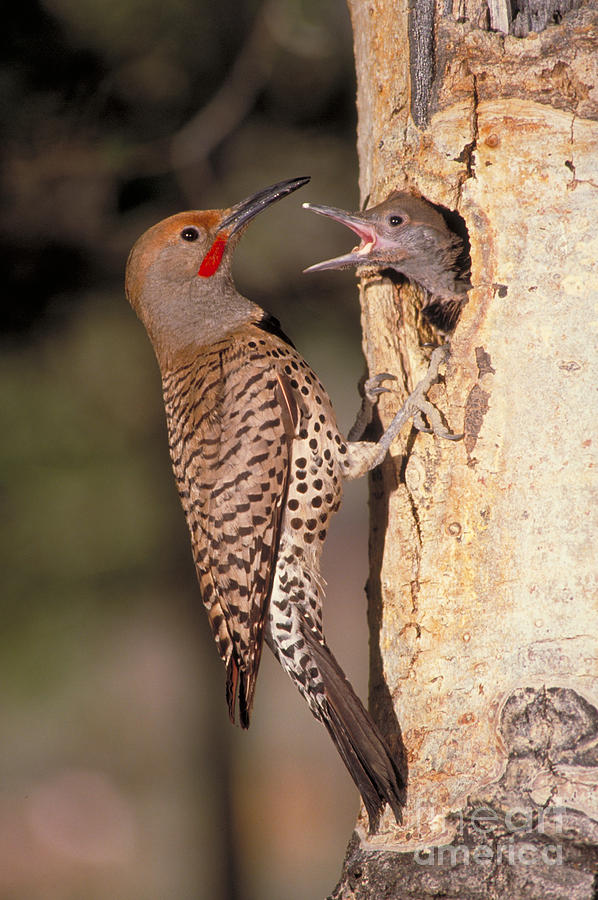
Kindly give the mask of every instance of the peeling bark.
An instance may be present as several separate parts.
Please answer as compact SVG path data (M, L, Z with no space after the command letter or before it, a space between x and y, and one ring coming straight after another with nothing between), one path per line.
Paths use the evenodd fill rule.
M358 85L360 184L363 202L378 203L393 189L410 190L464 217L471 247L473 288L453 336L446 378L431 394L453 431L465 433L457 446L424 434L405 434L371 482L371 571L368 589L372 643L371 706L384 732L409 764L409 796L403 827L385 817L380 833L369 838L359 822L333 898L428 897L596 897L598 856L598 617L595 536L598 523L597 442L594 425L598 376L596 305L598 298L598 10L595 3L520 2L503 7L471 0L415 5L394 0L348 0L353 22ZM393 371L404 396L424 374L428 352L423 344L439 338L421 316L418 290L378 275L363 277L360 284L364 346L370 372ZM382 423L387 425L401 397L385 394L379 403Z

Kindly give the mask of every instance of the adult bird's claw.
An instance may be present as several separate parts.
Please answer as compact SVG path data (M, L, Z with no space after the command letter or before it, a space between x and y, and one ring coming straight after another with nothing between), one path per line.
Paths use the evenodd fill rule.
M442 421L441 415L434 405L428 400L426 395L431 386L439 380L439 366L448 359L450 352L450 345L446 342L434 350L431 357L427 373L407 398L401 409L396 414L389 427L379 442L380 448L386 451L404 424L411 418L415 428L420 431L434 434L445 439L454 441L463 439L464 434L453 434L447 430Z
M396 381L397 377L387 372L383 372L366 379L363 385L363 396L372 403L375 403L380 394L388 392L392 392L392 388L384 386L383 382L389 380Z

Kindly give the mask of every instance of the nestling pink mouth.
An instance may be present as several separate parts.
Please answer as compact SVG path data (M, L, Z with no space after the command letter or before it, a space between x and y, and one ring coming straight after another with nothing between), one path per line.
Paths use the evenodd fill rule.
M312 265L303 271L307 272L320 271L333 268L340 269L365 263L377 244L377 236L374 227L354 214L335 208L316 204L304 203L303 208L330 218L351 229L360 239L360 243L352 249L350 253Z

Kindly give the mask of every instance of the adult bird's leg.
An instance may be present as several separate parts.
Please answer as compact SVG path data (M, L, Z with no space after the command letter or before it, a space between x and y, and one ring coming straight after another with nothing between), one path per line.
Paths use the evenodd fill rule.
M438 379L440 365L446 361L450 353L450 345L446 342L433 351L426 374L407 398L380 439L375 443L362 442L355 438L361 424L360 417L369 408L370 419L373 405L378 394L390 390L382 386L381 382L390 377L386 372L367 381L361 411L350 433L348 448L349 463L344 472L345 477L351 479L359 477L383 462L392 443L408 420L413 420L413 425L417 430L435 434L445 439L454 441L462 439L463 434L453 434L445 428L439 412L427 398L427 392ZM369 398L367 387L370 383ZM429 424L425 424L424 415Z

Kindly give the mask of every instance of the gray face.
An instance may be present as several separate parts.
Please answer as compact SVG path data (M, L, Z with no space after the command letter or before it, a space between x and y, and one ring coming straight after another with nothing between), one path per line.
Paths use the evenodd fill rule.
M287 180L257 192L229 209L223 210L189 211L171 216L151 228L140 237L131 251L127 265L126 292L129 301L144 324L160 361L170 361L177 352L190 345L209 344L234 327L238 322L250 319L255 306L235 291L230 268L232 253L243 231L257 214L305 184L310 178L302 177Z

